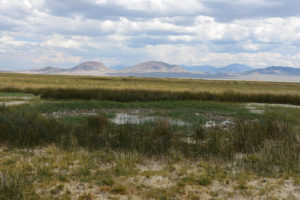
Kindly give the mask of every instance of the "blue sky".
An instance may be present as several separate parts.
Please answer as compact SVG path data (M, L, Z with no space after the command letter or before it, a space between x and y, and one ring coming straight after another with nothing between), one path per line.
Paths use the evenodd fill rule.
M240 63L259 68L271 65L280 65L296 67L300 67L300 1L295 0L158 0L6 0L0 0L0 69L13 70L39 68L44 66L71 67L81 62L91 60L101 61L108 66L119 65L130 65L149 60L157 60L167 62L171 64L199 65L208 65L222 66L233 63Z

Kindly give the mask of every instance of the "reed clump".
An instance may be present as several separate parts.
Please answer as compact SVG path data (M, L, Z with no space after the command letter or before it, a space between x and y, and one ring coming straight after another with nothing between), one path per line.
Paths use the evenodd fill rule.
M116 90L112 89L87 89L83 90L79 89L41 89L43 90L33 92L36 94L40 94L41 98L62 100L65 99L77 99L88 100L92 99L101 100L107 100L124 102L137 101L156 101L175 100L193 100L210 101L233 102L249 102L266 103L270 103L291 104L300 105L300 95L261 93L243 93L230 91L226 91L217 93L206 91L195 92L189 91L162 91L131 89Z

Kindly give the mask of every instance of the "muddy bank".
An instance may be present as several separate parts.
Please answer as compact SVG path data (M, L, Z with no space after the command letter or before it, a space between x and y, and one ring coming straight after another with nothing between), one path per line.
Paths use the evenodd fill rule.
M296 108L300 109L300 106L287 104L275 104L259 103L250 103L246 105L250 106L254 106L261 107L267 106L272 107L279 107L292 108Z
M45 117L60 119L59 118L67 117L84 116L93 116L98 114L100 112L95 109L89 110L83 110L75 109L77 110L72 110L58 111L50 113L43 113L42 115Z
M274 104L258 103L250 103L246 104L246 108L250 111L249 112L256 114L265 114L265 107L276 107L291 108L300 109L300 106L295 105L283 104Z
M29 102L27 101L16 101L2 102L0 100L0 105L7 106L11 106L25 104Z

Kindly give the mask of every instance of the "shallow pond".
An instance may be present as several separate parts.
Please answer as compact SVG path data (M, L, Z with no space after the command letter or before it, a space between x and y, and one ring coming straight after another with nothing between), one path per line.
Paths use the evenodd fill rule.
M29 103L26 101L10 101L8 102L0 102L0 105L8 106L19 105Z
M165 120L169 121L172 125L176 125L180 126L191 125L181 120L168 118L162 117L156 117L150 116L142 117L125 113L117 113L115 117L109 121L111 121L111 122L119 125L128 124L141 124L149 122L153 122L157 120Z

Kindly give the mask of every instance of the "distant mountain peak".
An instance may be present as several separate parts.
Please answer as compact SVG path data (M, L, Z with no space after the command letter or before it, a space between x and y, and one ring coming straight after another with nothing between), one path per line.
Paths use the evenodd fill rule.
M33 70L34 72L41 73L49 73L49 74L53 73L57 73L63 70L63 69L58 68L50 66L47 66L40 69L34 70Z
M52 69L59 69L51 66L46 66L41 69L43 69L47 70Z
M145 73L162 72L185 72L186 70L180 66L178 65L172 65L164 62L158 61L148 61L129 67L128 67L122 70L121 71L125 73Z
M224 67L216 67L209 65L195 66L191 67L187 66L183 66L186 70L196 72L201 72L211 74L227 74L225 73L235 74L243 72L250 71L252 70L252 68L246 65L242 64L231 64Z
M67 69L63 69L50 66L47 66L43 68L37 70L25 71L27 73L49 74L56 74L83 75L106 75L106 74L114 72L115 71L106 66L101 62L95 61L86 61L88 62L84 62L72 68Z
M296 68L280 66L272 66L268 67L260 69L256 69L249 72L249 74L254 74L254 73L258 74L269 75L292 75L296 76L300 75L300 68Z
M177 65L173 65L160 61L148 61L140 64L156 65L160 66L164 66L168 68L171 68Z
M110 72L113 70L103 64L102 62L96 61L86 61L88 62L84 62L70 69L72 71L110 71Z
M86 61L72 68L65 69L48 66L35 70L23 71L19 71L19 73L46 74L54 74L77 75L109 76L126 76L149 77L154 77L185 78L222 79L245 80L254 80L289 81L293 81L300 82L300 68L296 68L281 66L271 66L264 68L255 69L243 64L231 64L224 67L216 67L208 65L196 66L174 65L159 61L149 61L125 68L125 65L121 65L117 66L113 69L106 66L101 62L95 61Z
M252 68L244 64L232 64L228 65L222 68L220 68L220 72L223 73L239 73L249 71L253 70L252 69Z

